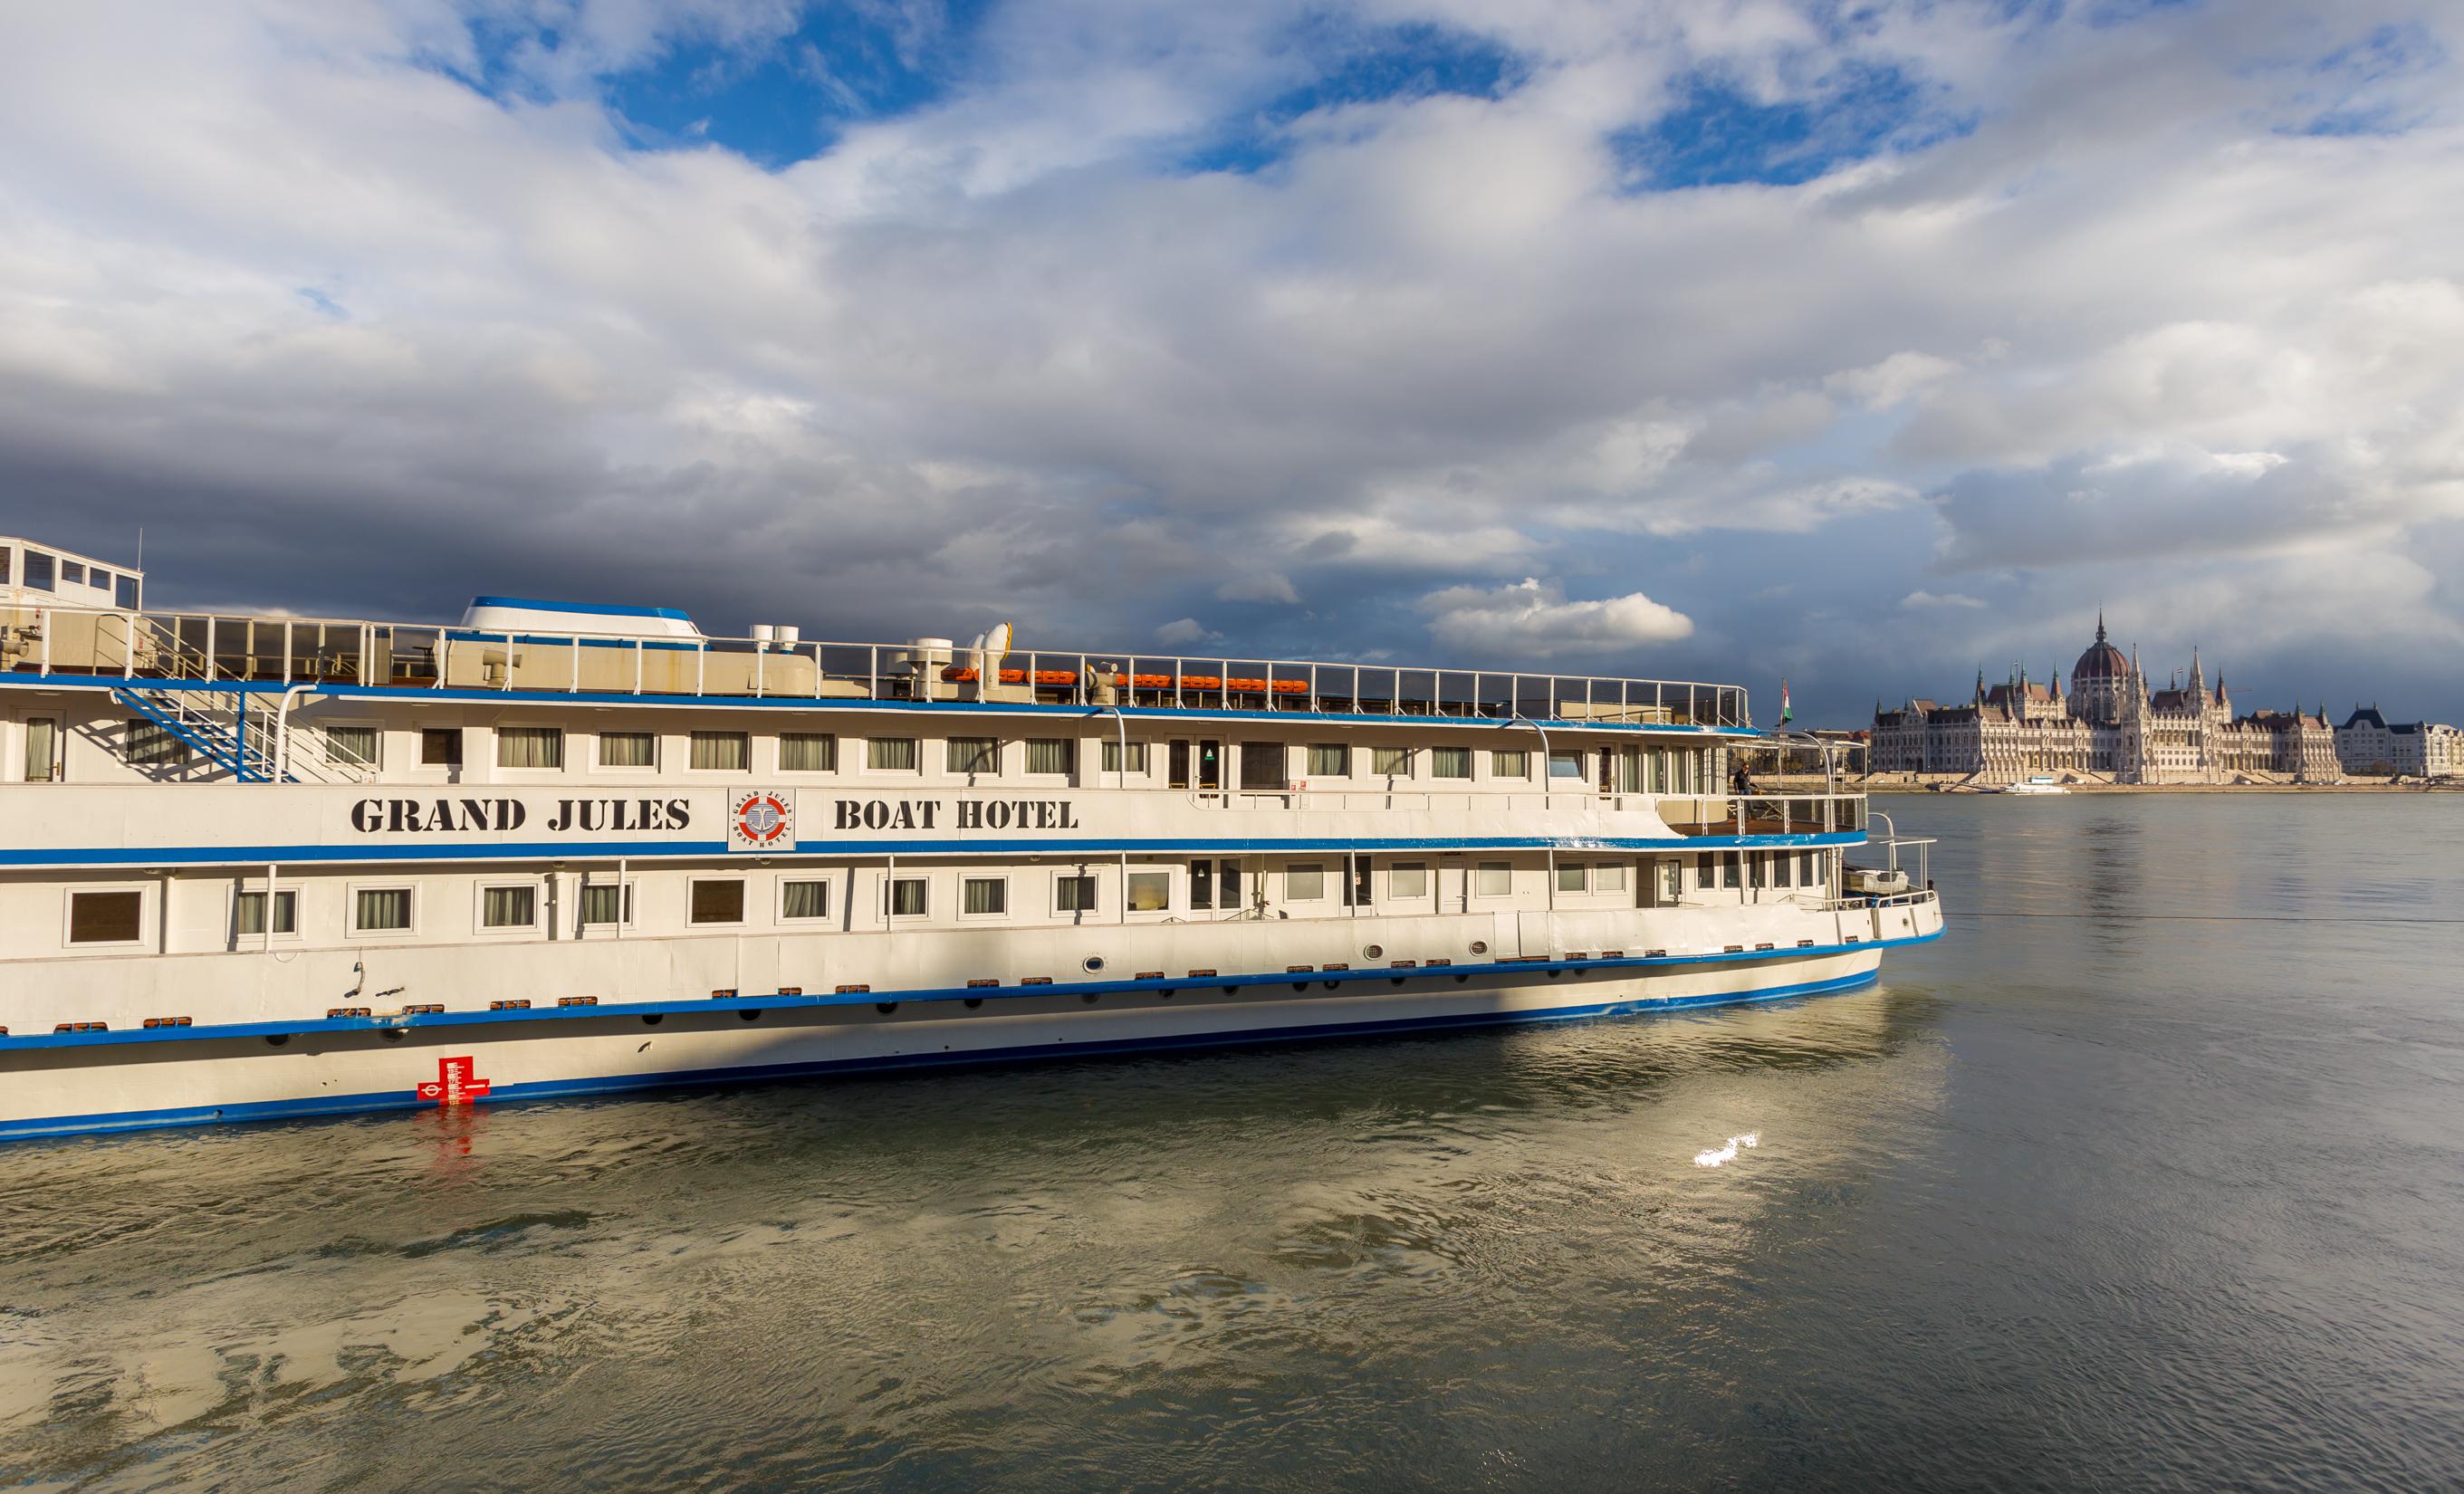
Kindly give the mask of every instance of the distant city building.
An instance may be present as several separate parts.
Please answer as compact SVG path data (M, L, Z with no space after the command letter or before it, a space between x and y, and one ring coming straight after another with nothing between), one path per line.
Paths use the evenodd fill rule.
M1876 708L1871 758L1873 771L1980 776L1994 780L2065 772L2095 774L2126 782L2217 782L2260 776L2302 781L2332 781L2341 776L2340 736L2323 712L2260 710L2236 719L2221 676L2211 692L2195 650L2187 679L2151 692L2137 661L2111 644L2101 615L2094 642L2076 661L2066 695L2060 678L2039 685L2019 670L2004 683L1989 687L1980 671L1971 699L1948 705L1915 697L1897 709Z
M2464 773L2464 732L2453 726L2428 722L2388 723L2374 704L2367 708L2357 707L2336 733L2337 753L2343 768L2348 773L2379 775L2394 774L2429 778L2447 777Z

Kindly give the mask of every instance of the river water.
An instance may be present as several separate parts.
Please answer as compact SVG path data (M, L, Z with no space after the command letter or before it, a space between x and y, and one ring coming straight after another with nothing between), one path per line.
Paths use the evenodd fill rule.
M0 1149L0 1487L121 1490L1809 1488L2456 1489L2464 1469L2464 795L1880 799L1906 833L1928 833L1954 926L1940 945L1893 956L1877 990L1755 1008L1546 1028L31 1144ZM1723 1166L1697 1159L1750 1133Z

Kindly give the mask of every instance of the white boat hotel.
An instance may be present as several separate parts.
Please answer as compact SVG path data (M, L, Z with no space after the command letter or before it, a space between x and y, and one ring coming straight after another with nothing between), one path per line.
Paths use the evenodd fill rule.
M1921 868L1911 889L1888 836L1870 876L1841 859L1869 841L1865 800L1852 792L1732 793L1735 766L1783 751L1820 782L1825 747L1755 732L1737 686L1463 670L1019 650L1003 628L967 645L812 643L784 626L716 639L676 611L482 597L448 626L153 611L135 569L0 536L0 1137L481 1102L800 1074L1630 1013L1845 990L1875 979L1883 949L1940 936L1943 914Z

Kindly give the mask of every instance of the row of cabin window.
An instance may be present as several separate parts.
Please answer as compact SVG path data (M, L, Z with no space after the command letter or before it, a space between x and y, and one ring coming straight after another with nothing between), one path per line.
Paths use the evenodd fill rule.
M30 548L22 551L22 570L16 573L15 584L29 590L56 592L61 585L82 585L113 593L115 605L131 611L141 606L141 582L137 577ZM11 557L10 547L0 546L0 587L11 583Z
M1814 889L1822 885L1817 851L1806 850L1798 852L1743 853L1736 851L1698 853L1697 885L1704 890L1721 889L1729 890L1802 887Z

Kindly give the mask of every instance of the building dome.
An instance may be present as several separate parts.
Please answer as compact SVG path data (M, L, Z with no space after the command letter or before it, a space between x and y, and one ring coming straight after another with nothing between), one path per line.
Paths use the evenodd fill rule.
M2119 649L2108 643L2106 630L2101 613L2094 644L2079 657L2072 672L2075 689L2079 682L2094 680L2124 680L2129 674L2128 662Z

